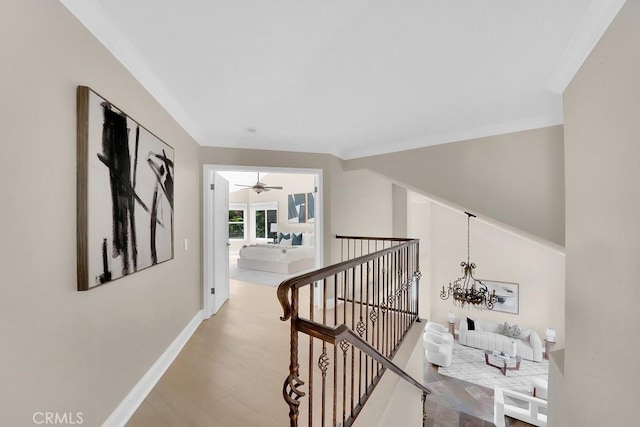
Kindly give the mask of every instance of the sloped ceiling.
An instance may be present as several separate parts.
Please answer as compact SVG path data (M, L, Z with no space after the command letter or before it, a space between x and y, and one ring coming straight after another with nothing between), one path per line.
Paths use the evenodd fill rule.
M203 0L164 1L60 0L64 5L117 57L201 145L329 153L345 159L563 123L562 92L625 0L547 0L525 1L503 0L398 0L392 1L350 0L249 0L239 1Z

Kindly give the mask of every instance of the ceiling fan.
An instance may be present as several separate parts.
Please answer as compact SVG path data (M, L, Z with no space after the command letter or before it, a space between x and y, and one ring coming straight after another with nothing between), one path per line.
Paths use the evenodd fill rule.
M245 187L245 189L251 189L257 193L258 194L259 194L266 191L275 190L281 190L284 188L281 186L268 186L260 181L260 174L258 171L257 176L257 182L252 187L251 185L235 184L237 186L241 187Z

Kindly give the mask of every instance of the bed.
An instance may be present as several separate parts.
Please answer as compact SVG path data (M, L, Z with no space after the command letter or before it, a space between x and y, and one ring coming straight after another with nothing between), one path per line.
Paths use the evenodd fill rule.
M303 243L298 245L292 245L291 239L283 238L285 235L281 235L279 244L258 244L243 246L240 251L237 266L241 268L257 270L285 274L289 274L313 268L315 264L315 249L312 243L312 236L303 237Z

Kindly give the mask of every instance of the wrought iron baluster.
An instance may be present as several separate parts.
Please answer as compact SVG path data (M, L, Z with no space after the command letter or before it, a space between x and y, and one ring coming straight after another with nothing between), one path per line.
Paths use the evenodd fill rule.
M418 285L420 276L417 241L393 239L372 239L354 238L341 240L341 256L348 258L352 255L362 257L362 262L344 261L344 268L328 267L307 275L303 284L292 279L283 283L278 290L278 297L283 304L284 314L282 320L291 320L291 349L289 374L283 386L283 395L289 407L290 426L298 426L300 410L306 409L310 427L314 422L314 411L324 427L331 410L334 427L339 423L350 426L359 413L371 392L388 366L368 351L378 351L382 355L392 358L413 322L418 319ZM331 328L343 328L353 334L351 339L361 339L357 347L343 340L332 341L300 317L298 288L309 285L310 297L302 307L309 308L309 322ZM309 337L308 350L309 373L300 370L298 359L299 340L301 332ZM328 350L329 345L333 346L333 375L328 370L331 360ZM316 298L314 285L323 286L321 298ZM338 348L342 342L342 367L338 366ZM322 348L318 348L313 341L319 337L322 341ZM328 376L333 376L333 390L331 395L330 385ZM370 350L363 351L365 343L371 344ZM318 273L324 270L331 272L323 277ZM304 406L299 406L304 396L308 399ZM302 371L308 377L303 381L300 376ZM315 305L322 305L321 310L315 312ZM371 252L373 245L380 253ZM322 323L314 323L321 316ZM308 391L302 388L308 382ZM341 311L339 305L340 301L344 304ZM315 354L316 348L323 353ZM313 373L318 368L320 375ZM286 298L290 290L290 300ZM349 347L351 355L349 364Z

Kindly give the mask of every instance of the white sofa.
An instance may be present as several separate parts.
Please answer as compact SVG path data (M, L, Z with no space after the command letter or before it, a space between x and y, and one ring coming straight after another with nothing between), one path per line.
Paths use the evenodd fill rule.
M467 317L461 319L459 327L459 340L460 344L485 350L500 351L511 354L512 350L512 342L516 342L516 354L525 359L540 362L543 358L543 346L540 337L535 331L528 329L522 329L522 333L519 338L514 339L498 333L499 328L503 325L496 323L482 320L474 317L475 330L468 330Z

